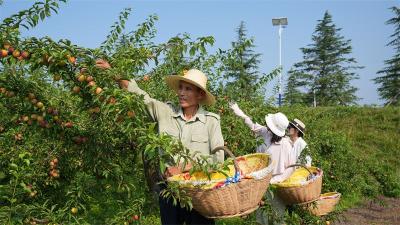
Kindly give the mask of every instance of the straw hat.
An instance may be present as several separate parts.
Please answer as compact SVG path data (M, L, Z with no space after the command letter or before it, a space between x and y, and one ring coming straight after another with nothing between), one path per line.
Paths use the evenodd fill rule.
M299 119L295 119L292 121L290 121L290 124L293 126L298 130L304 135L305 128L305 124L301 121Z
M272 114L267 114L267 116L265 116L266 123L268 127L272 132L278 136L283 137L285 134L285 132L289 124L289 122L287 118L283 113L279 112L278 113Z
M195 69L190 69L181 76L182 75L173 75L167 76L165 80L168 86L174 90L178 93L179 87L179 82L182 81L192 84L198 87L204 91L206 95L205 96L204 100L201 101L200 104L207 105L213 105L216 101L214 96L208 91L206 87L207 83L207 77L204 73L199 70Z

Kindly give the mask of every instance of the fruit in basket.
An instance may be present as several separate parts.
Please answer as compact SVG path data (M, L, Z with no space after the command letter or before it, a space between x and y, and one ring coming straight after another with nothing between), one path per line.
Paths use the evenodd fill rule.
M276 186L281 187L292 187L301 186L307 183L310 179L310 178L314 177L319 174L319 169L315 167L309 167L306 169L302 167L297 169L290 175L290 177L289 178L282 182L276 184ZM310 173L311 172L313 173L310 177ZM309 171L307 170L310 170L310 172Z
M188 187L193 187L193 185L200 185L204 189L214 188L222 185L223 186L226 181L235 183L237 178L235 175L235 169L233 163L229 165L227 170L219 172L214 172L210 174L210 178L203 172L195 172L191 174L187 173L183 173L170 177L169 181L181 182L182 185ZM254 178L251 172L256 172L262 170L268 166L268 155L264 154L251 154L249 155L235 158L237 163L240 171L239 172L242 177L246 179L250 179ZM186 181L183 184L182 181Z

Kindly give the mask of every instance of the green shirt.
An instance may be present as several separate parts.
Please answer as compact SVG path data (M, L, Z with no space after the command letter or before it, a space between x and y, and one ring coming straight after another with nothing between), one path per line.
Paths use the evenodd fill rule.
M224 142L220 125L220 118L217 114L206 111L199 105L196 115L189 120L185 120L183 113L182 108L173 106L171 103L164 103L150 97L146 92L139 88L134 79L129 82L128 91L145 96L144 97L144 103L146 104L148 112L153 120L158 123L158 132L168 134L182 142L182 144L192 152L197 152L203 155L211 155L211 151L218 146L224 146ZM223 151L218 151L216 154L212 155L213 162L224 162L224 155Z

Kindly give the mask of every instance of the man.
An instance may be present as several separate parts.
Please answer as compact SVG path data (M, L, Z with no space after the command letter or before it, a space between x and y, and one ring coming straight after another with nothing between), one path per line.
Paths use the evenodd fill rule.
M144 96L144 102L152 119L158 123L158 132L168 134L180 140L184 146L192 152L198 152L203 155L211 155L211 151L218 146L224 146L224 142L220 125L220 117L216 114L204 110L202 105L211 105L215 103L215 97L206 89L207 78L205 74L196 69L191 69L182 76L178 75L169 75L165 80L168 86L174 90L177 94L179 99L179 107L176 107L169 103L164 103L152 98L144 91L140 89L134 79L129 81L125 80L120 81L120 86L130 92ZM159 200L161 219L162 224L214 224L214 220L210 219L204 217L194 210L190 211L177 205L175 207L171 201L159 196ZM164 175L171 176L182 172L179 167L168 167ZM219 151L211 156L214 162L224 162L224 153ZM98 60L95 66L106 69L111 67L105 60Z

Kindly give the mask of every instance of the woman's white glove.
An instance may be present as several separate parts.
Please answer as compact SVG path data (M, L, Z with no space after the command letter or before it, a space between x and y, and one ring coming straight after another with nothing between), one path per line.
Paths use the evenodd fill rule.
M237 116L242 118L245 119L249 117L241 110L237 104L238 103L234 103L233 102L229 103L229 106Z

